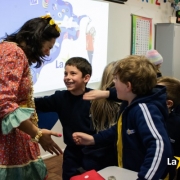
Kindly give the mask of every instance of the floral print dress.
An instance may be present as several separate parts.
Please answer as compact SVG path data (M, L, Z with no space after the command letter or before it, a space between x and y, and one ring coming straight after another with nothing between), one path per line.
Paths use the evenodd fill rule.
M33 93L29 66L28 61L24 53L20 47L18 47L16 43L6 42L1 42L0 45L0 128L0 180L11 180L15 179L20 180L42 180L46 178L47 174L47 170L45 165L43 161L40 156L40 152L39 148L38 143L31 141L31 137L17 128L20 124L22 122L30 118L31 117L33 123L37 126L37 116L34 109L34 102L32 97Z

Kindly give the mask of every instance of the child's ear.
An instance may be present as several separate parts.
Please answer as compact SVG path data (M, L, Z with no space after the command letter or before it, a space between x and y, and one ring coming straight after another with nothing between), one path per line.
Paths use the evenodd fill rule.
M171 108L173 105L173 101L171 100L167 100L166 103L168 108Z
M84 77L84 82L87 83L89 82L87 81L89 81L91 76L88 74L87 73Z
M127 88L130 92L132 90L132 86L130 82L127 82L126 86L127 84Z

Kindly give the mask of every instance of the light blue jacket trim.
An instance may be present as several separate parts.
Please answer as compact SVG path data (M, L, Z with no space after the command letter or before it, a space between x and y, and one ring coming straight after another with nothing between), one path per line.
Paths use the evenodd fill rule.
M11 132L11 131L13 128L17 128L22 122L30 118L32 114L33 112L34 114L34 109L32 108L19 108L17 109L8 115L4 118L3 117L2 124L2 134L6 135Z

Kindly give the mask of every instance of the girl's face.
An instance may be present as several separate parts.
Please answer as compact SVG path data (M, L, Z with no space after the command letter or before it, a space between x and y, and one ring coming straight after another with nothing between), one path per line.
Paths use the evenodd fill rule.
M53 38L49 41L45 41L43 44L42 50L43 56L49 56L50 55L50 51L53 47L55 43L56 39L57 38Z
M67 88L67 90L69 90L72 94L76 95L80 95L84 92L86 84L89 80L90 79L90 75L86 74L84 78L82 75L82 72L75 66L66 65L65 67L64 76L64 82Z

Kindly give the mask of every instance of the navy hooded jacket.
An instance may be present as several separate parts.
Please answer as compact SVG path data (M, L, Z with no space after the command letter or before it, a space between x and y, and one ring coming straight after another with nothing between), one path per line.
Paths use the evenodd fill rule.
M167 163L167 158L172 158L172 153L170 141L167 132L165 128L165 121L168 116L168 111L166 103L166 88L163 86L156 86L152 91L152 92L145 96L139 96L134 99L128 107L127 101L123 101L121 106L120 115L123 111L122 118L122 138L123 150L122 152L123 168L138 172L138 180L147 180L145 179L153 180L157 180L163 178L166 174L168 168ZM108 141L117 140L117 127L116 125L111 128L107 130L99 132L99 133L93 136L96 144L102 144L105 142L107 143Z

